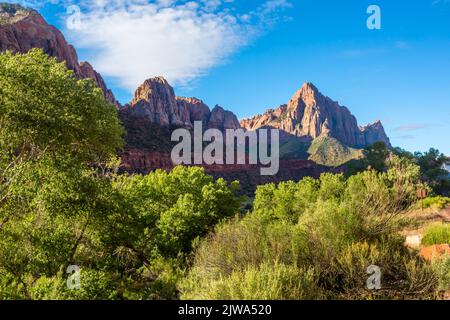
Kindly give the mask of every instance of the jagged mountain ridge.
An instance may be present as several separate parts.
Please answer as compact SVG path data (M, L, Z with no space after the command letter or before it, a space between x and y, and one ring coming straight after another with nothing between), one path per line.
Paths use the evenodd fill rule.
M220 130L240 128L240 124L237 118L232 112L228 111L217 105L211 110L201 99L193 98L179 97L175 96L174 90L166 80L162 77L156 77L147 80L137 89L131 102L122 109L122 113L127 113L132 116L138 118L142 117L153 123L164 126L193 128L194 121L202 121L204 129L215 128Z
M342 107L338 103L323 95L319 91L313 84L309 83L304 84L288 103L274 110L269 110L262 115L258 115L250 119L245 119L239 122L233 113L217 105L212 111L201 99L177 97L169 83L162 77L156 77L147 80L137 89L130 104L125 106L125 110L136 117L145 117L153 123L165 126L185 127L192 128L194 121L202 121L205 128L232 129L243 128L247 130L257 130L263 128L276 128L281 130L285 133L284 137L292 136L302 138L306 141L316 139L322 136L333 137L349 147L363 148L369 146L376 142L381 141L390 146L390 142L380 121L368 125L364 127L359 127L356 119L346 107Z
M325 135L333 138L350 147L363 148L371 145L376 142L381 141L390 147L390 142L380 121L364 127L359 127L355 118L346 107L341 106L336 102L320 93L320 91L311 83L305 83L294 95L288 103L276 109L269 109L263 114L249 119L245 119L240 122L242 127L248 130L256 130L263 127L271 127L279 129L296 137L310 138L311 141Z

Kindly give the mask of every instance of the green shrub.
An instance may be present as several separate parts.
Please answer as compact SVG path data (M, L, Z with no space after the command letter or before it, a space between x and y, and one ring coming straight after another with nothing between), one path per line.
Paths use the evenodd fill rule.
M325 173L321 175L320 180L319 198L324 201L332 199L341 199L345 192L346 186L346 182L343 174L337 174Z
M196 253L194 264L197 268L195 272L200 272L203 279L216 279L225 276L230 276L234 270L244 270L250 266L257 266L265 262L273 262L277 261L287 264L296 264L302 262L307 255L308 246L305 232L297 225L291 225L280 222L271 222L254 214L250 214L241 221L236 219L230 223L224 224L217 228L215 234L202 242Z
M424 208L430 208L443 209L448 205L450 204L450 198L446 197L438 196L434 197L430 197L423 200L423 204ZM417 205L421 205L420 203Z
M425 231L424 236L421 243L427 246L437 244L450 244L450 225L440 224L436 224L429 226Z
M117 282L120 280L117 274L85 268L80 271L80 289L67 289L67 276L62 276L57 275L53 277L49 277L43 276L37 279L30 287L30 294L32 299L37 300L99 300L118 299L120 295L117 290Z
M175 259L165 259L162 257L152 259L150 267L143 267L138 270L124 286L124 298L132 300L173 300L178 298L177 283L183 277L184 272L181 268L183 261L178 261Z
M259 215L274 219L278 219L290 223L297 223L299 218L306 210L309 206L315 203L319 195L320 181L310 177L306 177L297 183L291 181L278 183L278 186L270 184L259 186L255 193L254 208L254 212ZM329 189L333 189L335 185L331 185ZM324 181L327 180L327 176L324 176ZM327 193L325 190L323 194Z
M272 264L265 262L258 266L250 266L243 270L233 271L231 275L227 277L222 277L212 281L206 281L200 277L195 273L185 280L181 287L182 293L181 298L189 300L192 299L223 300L304 300L317 299L321 298L321 293L320 289L317 285L317 277L313 269L304 269L277 263Z
M331 262L325 273L322 277L327 282L329 295L347 299L401 298L402 297L417 298L416 293L421 292L421 298L433 295L436 283L436 279L430 268L425 264L416 256L408 252L404 247L400 238L387 238L375 243L360 242L350 244L343 250L339 252L335 260ZM379 292L367 289L368 267L373 265L380 268L381 276L381 288Z

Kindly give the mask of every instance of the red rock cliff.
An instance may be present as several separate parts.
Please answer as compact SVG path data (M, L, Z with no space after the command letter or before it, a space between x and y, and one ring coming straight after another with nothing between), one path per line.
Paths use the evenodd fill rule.
M73 46L69 45L61 32L56 28L48 24L36 11L29 9L25 9L18 5L4 4L0 4L0 51L4 51L8 50L17 53L25 53L34 48L41 48L49 55L56 58L60 61L65 61L68 68L74 71L75 75L79 78L92 78L96 82L97 86L103 90L106 99L112 104L119 105L113 94L107 87L101 75L97 73L89 63L85 62L79 63L77 54Z

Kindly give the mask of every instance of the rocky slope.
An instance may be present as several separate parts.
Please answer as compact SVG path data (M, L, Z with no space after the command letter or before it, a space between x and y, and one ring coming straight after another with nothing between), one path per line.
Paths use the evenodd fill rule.
M56 28L48 24L36 11L29 9L25 9L19 5L7 4L0 4L0 51L4 51L8 50L17 53L25 53L34 48L41 48L49 55L56 58L60 61L65 61L68 68L74 71L75 75L79 78L92 78L96 82L97 86L103 90L106 100L114 104L119 105L113 94L107 87L101 75L97 73L89 63L85 62L79 63L77 54L74 48L68 44L62 33Z
M306 137L312 140L322 136L327 136L335 138L347 146L352 147L360 148L369 146L378 141L384 142L390 147L390 142L380 121L365 127L359 127L356 119L346 107L341 106L336 102L321 94L317 88L311 83L306 83L298 90L287 104L283 105L276 109L267 110L264 114L256 116L250 119L241 120L241 126L249 130L256 130L262 127L270 127L277 128L297 137Z

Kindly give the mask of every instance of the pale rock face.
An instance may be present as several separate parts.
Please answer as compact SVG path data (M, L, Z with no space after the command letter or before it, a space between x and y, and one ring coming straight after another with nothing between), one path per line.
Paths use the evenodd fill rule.
M97 86L103 90L106 100L118 106L119 104L110 90L108 90L102 77L94 70L90 64L85 62L79 63L77 54L73 46L69 45L61 32L57 29L46 22L36 11L26 9L16 6L6 10L4 6L0 4L0 51L10 51L14 53L25 53L34 48L40 48L49 55L56 58L60 61L65 61L67 68L73 70L77 78L91 78L96 82Z
M290 100L287 105L282 105L277 110L270 109L263 114L250 119L241 120L241 125L248 130L255 130L267 126L277 128L297 137L307 137L314 139L323 135L334 137L349 146L356 147L364 147L372 144L378 141L383 141L390 147L390 142L380 121L363 128L359 128L356 119L346 107L342 107L336 102L321 94L315 86L310 83L306 83L294 95Z

